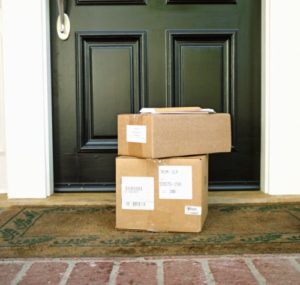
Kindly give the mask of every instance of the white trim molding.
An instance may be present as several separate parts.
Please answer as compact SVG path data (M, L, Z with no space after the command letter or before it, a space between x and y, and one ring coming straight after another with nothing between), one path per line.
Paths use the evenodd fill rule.
M51 94L50 40L49 25L49 0L2 0L3 18L4 103L5 115L7 174L8 198L45 198L53 193L53 184ZM272 195L286 195L293 194L300 195L299 173L300 149L300 118L299 114L300 98L300 35L299 31L300 21L298 14L300 10L300 0L276 1L262 0L262 113L261 190Z
M262 13L261 24L261 51L261 92L261 159L260 163L261 169L261 190L266 193L269 193L269 143L270 145L269 138L269 106L270 90L269 88L270 80L269 76L270 72L270 61L269 57L270 45L270 0L262 0L261 13Z
M2 0L3 16L3 52L5 119L7 171L7 186L9 198L44 198L50 195L53 190L52 150L51 117L51 86L49 15L49 5L48 0L30 0L26 1L12 0Z
M294 0L278 1L262 0L262 34L263 38L262 45L262 132L261 187L264 192L273 195L300 195L299 171L300 151L300 118L299 114L300 98L300 35L299 31L300 23L299 13L300 9L300 0Z
M3 75L3 66L2 45L2 14L3 16L2 9L1 0L0 1L0 195L1 193L5 193L7 192L6 173L6 162L5 141L5 132L4 113L4 104Z

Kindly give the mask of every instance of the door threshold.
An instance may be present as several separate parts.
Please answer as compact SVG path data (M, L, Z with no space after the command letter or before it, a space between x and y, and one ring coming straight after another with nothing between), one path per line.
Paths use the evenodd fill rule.
M21 206L86 206L115 205L115 193L56 193L49 197L44 199L8 199L6 194L0 194L0 207ZM274 196L266 194L260 191L214 191L209 193L209 197L208 199L209 205L224 204L246 204L281 203L300 202L300 195L284 195Z

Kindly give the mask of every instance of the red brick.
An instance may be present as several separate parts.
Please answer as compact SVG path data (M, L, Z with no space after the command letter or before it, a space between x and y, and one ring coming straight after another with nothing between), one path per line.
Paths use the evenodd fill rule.
M104 284L108 283L113 264L112 262L78 262L74 267L67 282L67 285L71 285L72 284L76 285L80 284L81 285L86 284L90 285L99 284Z
M206 284L205 279L204 271L203 270L201 264L191 261L167 261L165 262L164 263L164 282L166 285L170 285L187 284L191 285L196 284L194 285Z
M120 266L119 272L117 278L117 285L124 285L128 284L133 285L137 284L140 285L155 285L157 284L157 280L156 276L157 272L157 267L155 263L149 262L151 263L141 262L123 262Z
M32 285L51 284L59 284L60 281L68 266L66 263L58 262L37 262L32 264L32 265L18 285L24 284L28 285L28 284Z
M209 260L209 267L210 269L216 284L229 285L235 284L235 285L239 284L243 285L252 284L258 284L255 278L246 264L242 259L236 259L232 260L230 259L226 259L222 260L218 259L219 260Z
M22 268L23 264L0 264L0 284L2 285L11 284L11 282L15 277L20 270Z
M260 259L253 259L253 263L257 269L266 280L267 284L278 285L286 285L291 284L293 285L300 284L300 274L287 259L273 258L264 258Z

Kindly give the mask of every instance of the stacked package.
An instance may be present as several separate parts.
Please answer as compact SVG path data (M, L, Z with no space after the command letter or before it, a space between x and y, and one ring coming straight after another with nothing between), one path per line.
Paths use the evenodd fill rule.
M119 156L116 160L116 227L120 229L129 229L153 231L188 232L200 232L204 224L208 210L208 153L231 152L231 129L230 114L216 113L209 109L202 109L198 107L184 107L182 108L150 108L142 109L140 114L123 114L118 116L118 152Z

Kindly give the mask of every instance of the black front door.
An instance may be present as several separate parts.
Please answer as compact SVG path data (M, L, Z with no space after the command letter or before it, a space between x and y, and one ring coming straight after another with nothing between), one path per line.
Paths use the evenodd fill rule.
M260 157L260 0L107 0L67 0L66 10L71 22L71 34L67 41L60 40L56 33L56 20L58 13L55 1L51 1L53 106L54 156L55 191L91 191L114 190L116 146L116 116L120 113L134 113L144 106L154 107L169 106L197 106L214 108L217 112L228 112L232 115L233 147L231 154L218 154L210 156L210 189L257 189L259 185Z

